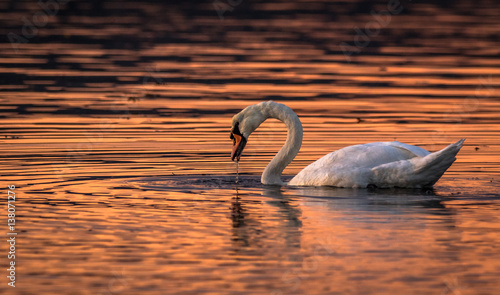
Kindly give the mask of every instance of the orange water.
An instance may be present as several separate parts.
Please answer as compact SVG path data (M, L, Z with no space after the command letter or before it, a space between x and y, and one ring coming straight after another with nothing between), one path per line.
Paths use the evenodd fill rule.
M354 40L354 28L371 21L369 12L350 13L354 4L332 1L303 2L242 2L220 20L211 3L166 5L128 1L103 3L106 14L92 17L84 16L90 4L75 3L77 10L62 12L15 53L9 43L1 43L0 74L4 82L0 87L0 158L3 192L6 197L8 185L16 185L17 289L7 286L6 269L0 286L1 293L42 294L493 294L500 288L500 192L500 74L498 5L486 1L483 8L462 1L450 8L415 2L402 15L393 15L390 24L348 63L337 44ZM432 190L363 190L320 188L272 188L259 185L260 173L285 140L286 128L276 120L268 120L250 138L239 165L239 181L236 185L236 164L230 161L231 141L229 137L231 117L247 105L271 98L295 109L304 126L304 142L297 158L285 171L286 179L326 153L352 144L397 140L435 151L463 137L467 139L454 164ZM0 15L7 24L1 33L20 32L23 16L31 16L39 9L28 2ZM7 266L7 245L1 243L2 266ZM371 8L383 11L385 2ZM4 9L10 1L0 1Z

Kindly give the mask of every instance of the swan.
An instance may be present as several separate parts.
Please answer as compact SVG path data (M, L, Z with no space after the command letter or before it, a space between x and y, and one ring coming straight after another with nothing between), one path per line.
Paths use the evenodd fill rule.
M396 141L390 142L376 142L349 146L328 154L309 165L301 171L286 184L281 179L282 172L292 161L298 153L302 144L303 134L302 124L293 110L286 105L272 101L267 101L248 106L233 117L230 138L234 141L230 160L238 162L252 132L268 118L275 118L281 121L287 126L288 132L286 142L264 170L261 177L262 184L269 185L314 186L327 186L359 188L376 186L385 188L389 187L420 188L433 186L453 162L465 139L460 140L439 151L432 153L422 148Z

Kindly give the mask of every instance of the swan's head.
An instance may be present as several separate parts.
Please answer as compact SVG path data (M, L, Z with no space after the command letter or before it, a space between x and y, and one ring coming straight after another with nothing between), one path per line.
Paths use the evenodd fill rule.
M231 134L230 137L233 141L233 147L231 155L231 161L239 161L244 148L251 133L257 129L260 124L265 121L268 117L266 114L265 109L268 103L268 102L261 103L249 106L233 117L232 122Z

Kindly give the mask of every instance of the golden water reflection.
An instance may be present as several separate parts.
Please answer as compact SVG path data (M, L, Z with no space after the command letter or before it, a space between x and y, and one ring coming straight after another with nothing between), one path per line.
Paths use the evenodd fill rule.
M500 69L498 27L499 7L492 2L460 1L450 6L426 2L411 3L360 52L347 61L338 44L353 41L355 27L371 21L370 9L383 10L387 3L336 1L294 2L287 1L245 2L220 19L210 3L180 2L169 6L156 1L72 1L40 31L39 35L12 51L12 44L0 43L0 161L4 186L17 185L16 215L18 219L17 293L22 294L464 294L497 294L500 272L500 194ZM463 137L467 139L454 164L432 190L354 190L326 188L271 188L260 185L259 174L286 139L286 128L276 120L266 121L251 137L240 162L241 184L235 185L235 163L230 162L230 118L249 104L272 99L288 105L301 117L305 133L301 152L285 172L287 179L324 154L352 144L397 140L435 151ZM37 3L0 0L1 33L20 32L23 19L39 9ZM3 279L0 293L12 292Z

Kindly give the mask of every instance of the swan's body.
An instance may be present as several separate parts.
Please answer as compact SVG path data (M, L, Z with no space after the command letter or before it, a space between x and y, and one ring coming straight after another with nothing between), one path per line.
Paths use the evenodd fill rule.
M431 153L422 148L398 142L377 142L346 147L328 154L309 165L297 174L288 184L298 186L366 187L372 185L379 187L431 187L452 164L463 143L463 139L435 153ZM262 184L277 185L285 185L281 180L281 173L295 157L300 149L302 141L302 126L298 117L288 106L270 101L249 106L241 112L233 117L233 125L230 136L235 140L231 159L238 161L244 148L249 135L263 122L268 118L275 118L284 122L288 129L288 135L285 144L264 170L261 179Z

